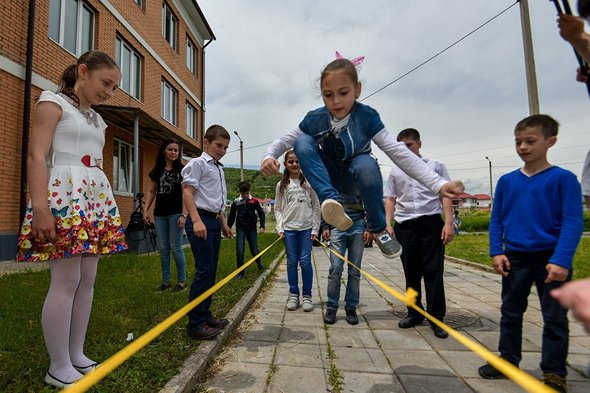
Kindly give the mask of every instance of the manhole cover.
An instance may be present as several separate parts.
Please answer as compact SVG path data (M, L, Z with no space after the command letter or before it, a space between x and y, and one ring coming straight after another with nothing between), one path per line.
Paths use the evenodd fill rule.
M475 326L479 327L482 326L480 319L477 315L467 310L458 308L453 308L447 307L446 314L444 321L448 325L454 328L472 327ZM406 318L407 314L407 308L403 305L392 305L392 314L400 319ZM423 324L427 324L424 321Z

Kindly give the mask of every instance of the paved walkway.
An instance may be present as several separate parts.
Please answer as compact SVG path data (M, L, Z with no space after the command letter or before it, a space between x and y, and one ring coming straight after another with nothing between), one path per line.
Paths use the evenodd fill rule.
M211 362L204 381L192 391L202 392L329 392L336 391L361 393L398 392L477 392L486 393L524 391L509 380L486 380L479 377L476 369L484 362L452 338L442 340L435 337L427 324L406 330L399 329L396 324L405 314L405 309L399 302L366 278L361 278L360 324L352 326L345 322L343 304L340 308L336 325L324 325L322 318L326 299L328 256L323 248L314 247L314 312L286 311L288 288L285 262L280 263L274 283L261 294L221 353ZM445 321L476 341L495 351L499 337L500 276L460 264L446 263L445 275L448 315ZM590 337L576 321L570 324L569 393L590 392L590 383L583 373L590 358ZM533 293L525 318L522 369L535 376L539 376L540 341L542 321L538 301ZM397 290L403 290L404 282L400 260L385 260L376 248L366 249L363 268Z

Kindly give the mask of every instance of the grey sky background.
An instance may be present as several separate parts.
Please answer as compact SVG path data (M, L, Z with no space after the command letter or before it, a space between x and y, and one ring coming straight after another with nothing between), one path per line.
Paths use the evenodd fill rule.
M199 3L217 39L206 48L206 125L221 124L232 133L232 140L223 164L239 168L239 142L232 132L237 130L244 142L244 163L246 168L257 168L268 143L297 126L307 112L323 105L319 92L318 79L322 68L333 59L336 49L345 57L367 56L358 73L363 84L362 99L396 79L512 5L514 0L418 0L410 1L368 0L364 2L349 0L301 0L288 2L268 0L245 1L231 0L204 0ZM387 129L395 135L403 128L414 127L421 132L423 144L422 155L445 162L453 179L463 179L468 193L489 193L488 156L492 162L494 187L499 176L522 165L513 146L513 126L529 114L519 5L516 4L485 26L436 58L375 95L362 102L378 110ZM549 155L550 162L565 168L580 176L583 162L590 145L589 117L590 101L585 85L575 81L576 61L571 48L558 34L554 4L547 0L529 0L530 12L541 112L554 116L561 124L558 142ZM385 178L391 169L391 162L378 148L373 147Z

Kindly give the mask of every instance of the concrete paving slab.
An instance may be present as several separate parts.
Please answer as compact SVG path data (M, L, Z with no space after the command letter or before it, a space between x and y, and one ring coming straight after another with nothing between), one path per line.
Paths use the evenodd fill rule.
M374 334L381 346L384 350L389 349L399 350L403 349L416 350L432 350L432 347L424 340L422 336L415 328L405 329L399 329L396 324L396 329L384 330L373 330Z
M269 392L325 392L329 391L329 385L326 378L326 374L324 369L320 369L308 367L280 366L272 377L269 387Z
M223 371L210 380L205 384L199 387L200 391L220 393L232 392L241 393L256 393L263 392L266 384L266 376L269 371L269 365L248 363L229 362L223 365Z
M364 348L371 348L378 349L379 345L373 333L370 329L359 329L354 331L354 334L350 334L350 330L340 328L336 324L330 326L328 330L330 346L335 347Z
M382 351L378 349L362 348L332 347L333 350L336 356L334 362L337 368L341 370L345 373L348 371L385 373L392 372L391 368L387 360Z
M398 375L404 374L423 375L454 376L454 372L444 359L435 352L430 351L408 350L384 350L385 355L389 361L394 372Z
M346 393L405 393L405 390L396 376L390 373L383 374L373 373L348 372L344 376L344 384L342 391Z
M255 342L241 341L239 343L226 347L220 357L223 360L232 361L238 363L254 363L271 365L272 363L275 350L275 346L273 345L259 346L260 342Z
M437 392L469 393L473 393L472 389L462 380L460 378L453 376L436 376L424 374L425 375L407 375L403 374L398 376L407 393L432 393L434 386Z
M311 367L315 368L324 367L323 353L319 345L300 343L284 343L277 346L274 363L279 366L285 365L290 366Z

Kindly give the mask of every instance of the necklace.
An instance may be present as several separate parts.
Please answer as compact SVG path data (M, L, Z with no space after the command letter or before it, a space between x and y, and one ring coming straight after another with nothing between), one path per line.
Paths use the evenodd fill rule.
M79 112L86 120L88 124L91 124L97 127L99 126L98 115L93 109L85 109L83 108L69 96L62 93L58 93L61 96L79 111Z

